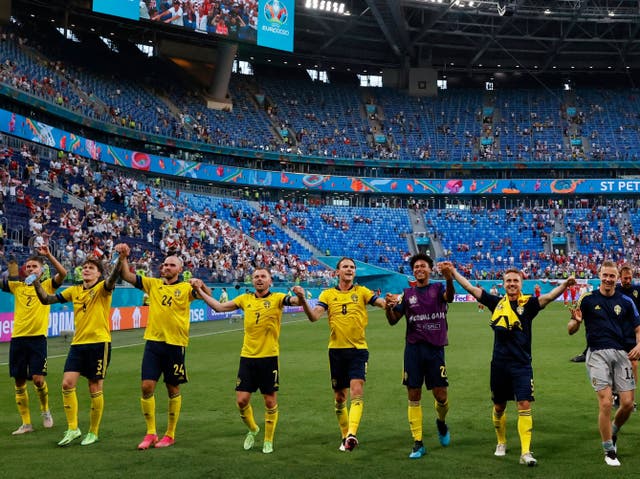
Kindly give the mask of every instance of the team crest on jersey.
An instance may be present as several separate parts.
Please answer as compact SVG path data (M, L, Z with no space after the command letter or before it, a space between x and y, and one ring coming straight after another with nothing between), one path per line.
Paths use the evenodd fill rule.
M636 290L634 290L632 294L633 294L633 296L637 298L638 296L638 291Z
M265 309L269 309L271 306L270 301L266 300L263 304Z
M354 293L354 294L351 295L351 299L353 303L357 303L358 301L358 295Z
M616 315L620 315L620 314L622 311L622 309L620 305L615 305L614 307L614 311Z
M178 298L181 296L182 292L178 289L176 289L174 293L174 295L177 299Z

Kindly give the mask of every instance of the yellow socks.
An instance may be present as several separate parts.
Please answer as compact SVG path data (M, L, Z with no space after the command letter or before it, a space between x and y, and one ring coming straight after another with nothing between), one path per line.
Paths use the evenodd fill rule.
M180 394L177 395L169 399L168 416L168 421L166 435L172 438L175 438L175 433L181 409L181 405L182 399Z
M71 389L65 390L62 391L63 399L63 405L68 424L68 429L73 430L78 429L78 403L76 391L76 387Z
M267 409L265 412L265 431L264 442L273 442L274 435L279 415L278 408L277 404L271 409Z
M497 413L494 407L492 410L492 417L497 439L498 444L506 444L506 411L499 413Z
M252 407L249 403L245 408L239 408L240 416L242 420L249 430L254 432L258 430L258 426L254 418Z
M357 435L357 431L360 423L363 412L364 401L362 396L353 396L351 399L351 404L349 409L348 418L348 434Z
M39 398L41 412L45 412L49 410L48 395L48 386L46 380L41 387L37 387L35 388Z
M338 421L341 433L341 437L345 438L347 435L349 427L349 414L346 402L338 403L340 402L335 402L334 405L335 409L335 413Z
M103 391L98 391L91 394L90 419L89 432L94 434L98 437L98 433L104 408L104 400Z
M449 404L448 399L443 403L441 403L436 400L435 403L435 408L437 415L438 419L442 422L447 422L445 421L449 408Z
M31 420L29 406L29 397L27 389L26 384L22 387L15 387L15 400L18 410L20 416L23 424L31 424Z
M423 437L423 413L421 405L419 401L408 401L408 417L410 429L414 441L422 441Z
M140 401L141 405L142 413L143 413L146 425L146 434L156 434L156 428L155 411L156 407L155 402L155 396L150 396L152 397L146 398L142 397Z
M525 410L518 410L518 418L517 427L520 439L521 445L521 454L524 454L530 452L530 448L532 436L533 423L532 418L532 413L530 408Z

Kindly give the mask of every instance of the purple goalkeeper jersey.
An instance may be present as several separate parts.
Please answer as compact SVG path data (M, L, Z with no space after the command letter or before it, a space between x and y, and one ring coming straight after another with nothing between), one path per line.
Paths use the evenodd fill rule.
M406 334L406 341L411 344L420 343L428 343L434 346L446 346L448 343L446 314L448 309L448 304L444 298L445 288L445 283L432 283L424 287L413 287L404 289L402 301L399 306L406 318L407 329Z

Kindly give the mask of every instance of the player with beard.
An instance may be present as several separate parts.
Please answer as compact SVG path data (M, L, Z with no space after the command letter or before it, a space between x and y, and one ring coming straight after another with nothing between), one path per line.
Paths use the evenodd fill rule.
M218 312L230 312L241 308L244 312L244 335L236 386L236 399L241 419L248 428L243 447L246 451L251 449L260 430L254 418L253 410L250 403L251 395L259 389L263 396L265 405L265 426L263 446L263 453L268 454L273 452L274 435L279 415L277 400L280 379L279 370L279 338L284 307L300 304L297 294L303 289L297 285L293 289L297 296L289 296L284 293L271 291L272 278L268 269L259 268L252 273L252 281L255 291L242 294L231 301L219 302L205 291L198 289L198 293L211 308Z
M531 350L533 320L543 308L558 297L576 281L572 276L549 292L538 297L522 294L523 276L521 271L512 267L504 272L503 279L506 295L502 297L490 294L479 288L474 286L455 269L454 278L463 288L486 306L492 313L491 326L494 331L494 343L490 378L493 406L492 416L497 438L496 456L506 456L506 407L509 400L516 400L518 413L518 430L521 447L520 464L535 466L537 462L530 450L533 426L531 404L534 400L533 376Z

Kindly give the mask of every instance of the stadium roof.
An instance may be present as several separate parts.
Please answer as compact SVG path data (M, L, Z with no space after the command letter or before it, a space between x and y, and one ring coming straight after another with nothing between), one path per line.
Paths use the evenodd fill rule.
M305 0L296 0L295 35L295 52L289 53L246 45L241 46L240 55L255 61L298 62L302 66L360 72L370 68L370 73L386 68L433 67L440 71L477 72L511 71L546 72L630 72L640 68L640 8L638 0L512 0L343 0L350 14L346 16L305 8ZM35 11L44 19L43 13L58 22L74 23L78 29L89 25L108 30L132 40L150 42L166 37L199 44L219 41L194 33L186 33L183 29L137 23L112 17L94 15L89 12L90 0L13 0L16 11L24 13Z

